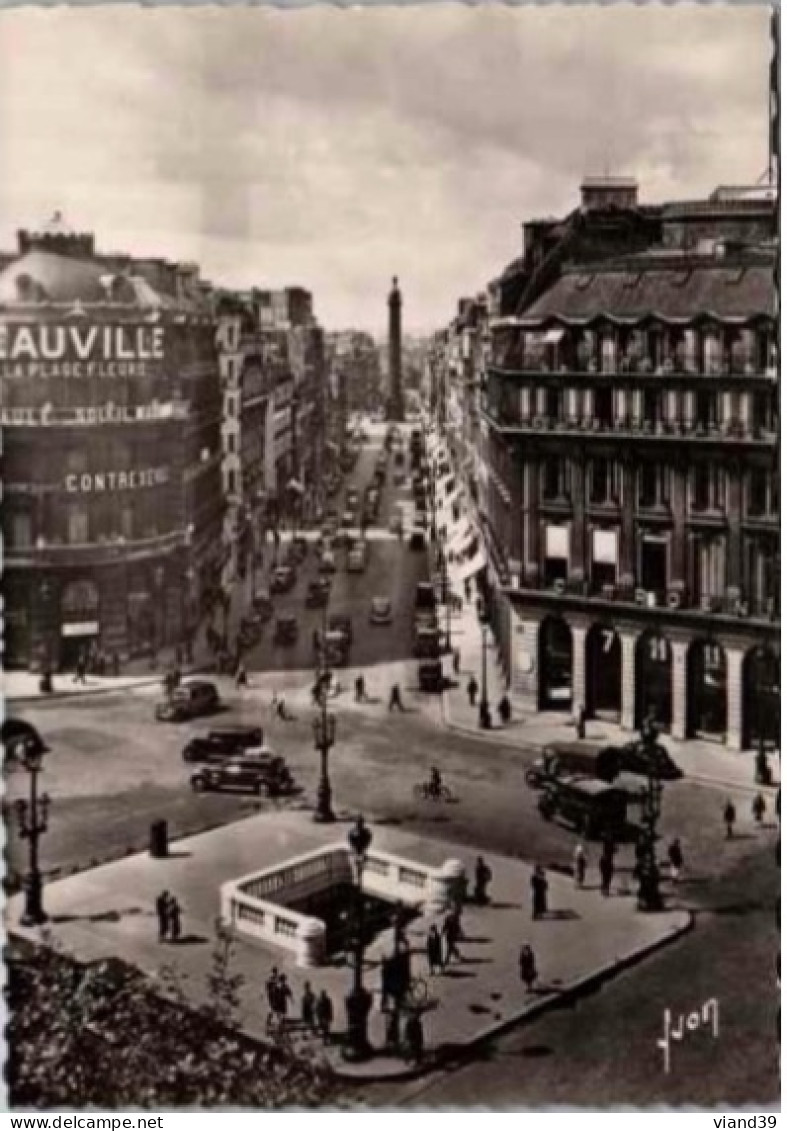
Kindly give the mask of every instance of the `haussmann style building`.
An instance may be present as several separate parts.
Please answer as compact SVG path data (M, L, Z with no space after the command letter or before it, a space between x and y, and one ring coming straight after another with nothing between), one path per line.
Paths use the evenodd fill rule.
M68 667L90 651L124 659L185 640L198 622L206 598L220 583L223 511L220 430L222 408L213 319L194 266L97 255L91 234L70 234L59 223L40 233L19 233L19 256L0 273L0 419L3 431L3 502L5 662L9 665Z

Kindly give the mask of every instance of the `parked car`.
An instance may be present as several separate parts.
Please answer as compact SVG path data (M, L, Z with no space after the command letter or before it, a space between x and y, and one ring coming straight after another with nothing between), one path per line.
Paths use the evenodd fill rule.
M307 589L305 604L309 607L321 607L328 603L331 589L331 582L329 578L322 578L318 580L310 582Z
M632 742L618 749L620 770L645 776L649 774L660 780L667 781L680 780L684 776L683 772L671 757L665 747L660 744L654 744L649 750L640 742Z
M329 631L341 633L345 638L348 644L351 644L353 640L353 627L351 617L341 614L334 614L329 619Z
M369 620L370 624L379 625L388 625L393 621L392 604L388 598L382 597L376 597L372 599L369 616Z
M582 776L589 778L597 778L608 783L612 782L620 772L620 758L618 748L610 746L604 747L584 743L580 741L572 742L551 743L545 748L541 758L530 766L525 773L525 781L533 788L545 788L548 783L558 777Z
M268 592L257 592L252 599L252 610L260 619L261 623L264 623L271 619L273 612L273 603Z
M296 580L296 572L292 566L286 565L277 567L273 572L271 577L270 588L271 593L281 593L286 592L294 587Z
M297 618L293 615L285 615L277 618L275 623L274 640L274 645L289 645L293 644L297 641L298 633L298 623Z
M177 687L169 699L157 704L155 708L155 718L160 721L178 722L216 711L220 705L220 698L216 686L208 681L196 680L189 680Z
M442 663L438 660L431 660L420 663L418 667L418 682L419 690L427 692L442 692L446 685L446 678L443 672Z
M435 628L418 628L415 633L413 648L413 655L418 658L438 659L441 655L441 635L439 630Z
M318 568L321 573L334 572L336 569L336 562L334 552L331 550L327 549L322 552L320 558Z
M547 785L538 800L538 809L546 821L560 818L583 836L589 839L611 837L618 839L626 833L628 824L627 813L628 794L623 790L609 785L595 778L577 777L558 778Z
M220 764L205 766L193 773L190 780L192 789L197 792L212 791L249 791L257 795L266 794L271 798L290 792L294 786L291 774L283 759L272 756L265 760L255 757L237 757L226 760Z
M212 730L205 735L197 736L189 740L182 750L183 760L189 762L208 762L222 760L229 756L236 755L251 747L261 747L263 742L263 733L260 727L251 727L239 725Z
M263 620L258 614L252 612L243 616L239 625L238 638L240 643L243 648L250 648L258 643L262 636Z
M361 542L348 552L346 567L348 572L364 572L368 561L368 547L365 542Z

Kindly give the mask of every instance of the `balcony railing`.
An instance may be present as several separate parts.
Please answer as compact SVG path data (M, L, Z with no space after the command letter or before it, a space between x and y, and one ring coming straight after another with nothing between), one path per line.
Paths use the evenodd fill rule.
M187 545L187 533L181 529L169 533L140 538L125 539L121 537L85 543L64 543L48 542L23 548L5 547L5 562L14 567L32 567L82 565L87 563L104 564L111 561L131 561L171 552L176 549Z
M579 602L592 606L613 606L621 612L625 608L657 611L662 618L666 612L682 619L704 618L715 616L737 620L754 620L774 623L780 619L780 603L773 598L740 596L730 597L719 594L694 594L678 589L648 589L642 586L623 587L617 584L592 585L589 581L574 582L561 578L542 582L521 578L515 589L521 595L527 595L533 599L569 605Z
M770 445L776 442L776 430L735 420L717 424L671 420L650 420L628 416L615 418L611 421L604 421L592 416L551 416L521 413L514 408L496 409L488 405L482 409L482 414L488 423L503 431L530 434L571 434L591 438L612 438L667 441L673 440L713 442L729 441Z

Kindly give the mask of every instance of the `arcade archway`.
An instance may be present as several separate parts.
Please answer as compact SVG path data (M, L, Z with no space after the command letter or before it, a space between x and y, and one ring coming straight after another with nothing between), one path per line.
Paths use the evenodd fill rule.
M541 624L539 630L539 710L572 710L572 638L570 630L565 621L557 617L547 617Z
M726 734L727 718L727 668L724 648L713 639L694 640L688 651L688 689L687 718L689 735L712 738L721 738Z
M619 635L611 625L603 624L594 624L588 633L586 645L586 707L589 717L598 716L619 719L621 706L621 647Z
M638 729L650 712L663 730L670 730L672 723L672 651L669 641L657 631L651 630L642 634L637 640L635 655L635 724Z
M780 740L780 660L770 647L757 647L749 650L744 659L742 687L743 703L744 743L745 747L758 747L761 742L768 748L778 747Z

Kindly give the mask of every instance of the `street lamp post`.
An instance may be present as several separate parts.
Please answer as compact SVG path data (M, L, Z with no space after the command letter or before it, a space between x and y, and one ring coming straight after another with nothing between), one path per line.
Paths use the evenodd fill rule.
M327 603L323 606L322 635L320 646L318 684L319 682L319 712L313 719L313 728L315 747L320 752L320 773L317 792L317 802L313 817L314 821L320 823L333 823L336 819L332 807L332 791L328 771L328 755L335 742L336 732L336 717L327 710L327 644L328 608Z
M359 816L356 822L348 834L348 841L352 854L355 875L356 931L354 942L353 983L352 988L345 1001L347 1020L347 1041L342 1053L346 1060L354 1061L368 1059L373 1052L368 1039L368 1017L372 1001L371 995L363 986L364 939L364 916L363 871L367 853L372 841L372 834L366 825L363 817Z
M485 607L479 614L481 625L481 652L482 666L481 697L479 705L479 728L484 729L491 729L491 715L488 697L487 647L488 616Z
M28 870L24 879L25 907L20 922L26 926L42 925L48 918L43 908L42 878L39 865L39 840L48 827L49 798L46 793L38 795L38 776L43 767L43 756L49 750L34 727L29 727L29 734L22 739L21 746L22 763L29 775L30 788L29 799L20 798L15 803L20 837L29 841Z
M642 793L642 833L637 852L637 866L639 886L637 898L638 909L644 911L658 911L663 909L663 899L660 888L660 877L657 854L658 826L661 810L662 782L658 776L656 754L658 729L649 716L642 724L640 746L647 772L647 784Z

